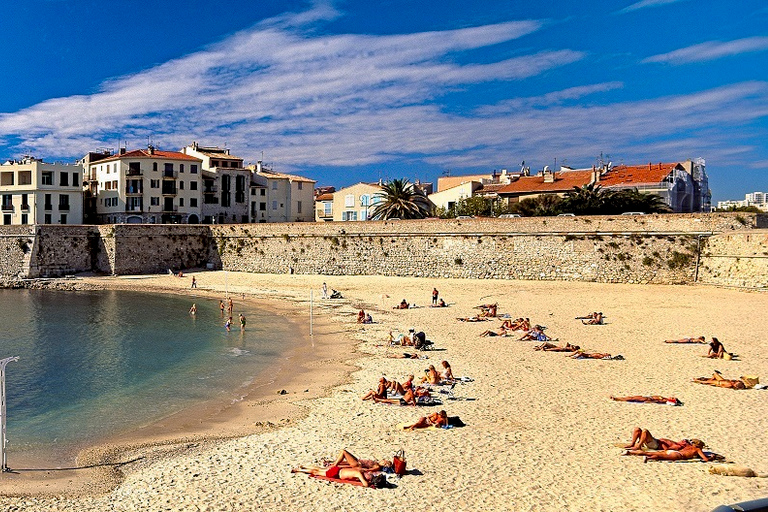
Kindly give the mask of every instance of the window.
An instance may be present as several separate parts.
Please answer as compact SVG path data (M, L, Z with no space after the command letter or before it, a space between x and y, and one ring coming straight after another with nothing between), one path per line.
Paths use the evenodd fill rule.
M158 164L157 162L153 162L153 171L158 171Z
M47 210L52 210L52 194L45 194L44 199L44 209ZM51 222L46 222L49 223Z
M359 215L359 217L361 221L365 221L368 220L368 211L365 209L361 209Z
M182 173L184 172L184 164L180 164L179 167L179 172Z
M160 186L160 180L158 179L153 179L151 180L150 181L150 188L159 188Z
M297 213L302 213L302 203L303 202L299 201L297 203Z
M179 190L184 190L184 181L179 181Z
M10 186L14 185L14 172L12 171L10 172L4 172L0 173L0 185L5 186Z
M262 211L266 211L267 207L266 209L267 203L265 202L260 202L259 205L259 210Z
M24 225L28 224L28 214L22 214L21 217L21 224Z
M356 221L357 219L357 212L355 211L346 211L342 213L342 220L345 221Z
M179 198L179 206L182 207L184 206L184 198Z
M29 210L28 195L29 194L21 194L21 209L24 210Z
M266 195L266 189L262 188L261 190L260 188L260 196L262 196L262 197Z
M61 214L60 217L60 224L67 224L67 215L65 214Z
M196 181L191 181L190 184L190 190L194 190L192 191L198 190L198 182Z
M360 196L360 202L361 206L366 206L364 207L370 206L370 196L366 194Z
M12 215L10 214L4 214L3 217L3 224L6 225L10 225L11 223Z
M278 185L277 181L273 181L272 184L272 190L277 190L278 186Z
M113 180L112 183L112 188L113 190L117 190L118 188L118 180Z
M272 210L277 210L277 201L273 201L272 204Z
M211 166L214 167L218 167L219 165L219 161L213 160L211 160Z
M21 171L19 172L18 181L19 185L30 185L32 182L31 171Z
M60 186L69 186L68 183L69 173L65 172L60 172Z
M79 181L78 177L78 173L72 173L72 186L78 186Z
M302 182L297 182L297 188L298 190L302 190L303 184Z
M332 202L327 202L325 203L324 204L324 215L327 216L331 216L332 214Z
M2 197L2 210L6 211L10 210L11 212L13 209L12 198L12 194L3 194Z
M53 172L49 171L45 171L41 173L41 185L53 185Z
M50 214L45 214L44 217L44 224L51 224L52 222L52 215Z
M354 196L353 194L349 194L345 196L345 207L354 207Z
M195 164L191 164L190 167L190 173L195 174L197 174L198 170L198 166Z
M141 163L139 162L129 162L128 167L128 174L140 174L141 170ZM107 165L107 172L109 172L109 165ZM156 166L155 169L153 170L156 170Z
M65 194L60 194L59 197L59 203L58 207L60 211L68 211L70 207L69 206L69 195Z
M191 208L195 208L199 205L198 204L197 198L190 198L190 206Z
M165 163L164 166L164 172L167 173L172 173L173 171L173 163Z
M160 198L158 197L151 197L150 200L150 205L155 206L159 206L160 202Z

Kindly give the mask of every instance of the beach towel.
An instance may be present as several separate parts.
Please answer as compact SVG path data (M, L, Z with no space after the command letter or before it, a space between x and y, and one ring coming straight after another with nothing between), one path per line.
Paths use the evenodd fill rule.
M415 431L442 430L449 430L453 428L450 424L444 427L438 427L433 425L423 428L419 428L412 430ZM407 429L412 423L404 422L406 423L400 423L397 425L397 429L402 431Z
M363 483L358 480L350 480L344 479L334 478L318 475L307 475L311 478L333 482L346 484L364 487ZM372 489L378 489L372 486L367 486L367 488Z

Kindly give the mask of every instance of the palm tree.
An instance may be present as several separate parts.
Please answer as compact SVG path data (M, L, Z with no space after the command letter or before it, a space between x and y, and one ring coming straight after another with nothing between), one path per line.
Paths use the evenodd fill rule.
M574 187L574 190L568 192L563 200L562 209L567 212L577 214L601 214L610 213L611 207L615 194L612 190L603 189L599 184L591 183L580 187Z
M379 200L371 214L371 218L384 220L393 218L408 219L419 219L427 217L432 209L432 205L423 192L405 179L395 179L381 185L381 190L375 197Z
M647 213L667 213L671 211L669 207L659 195L648 193L641 193L636 188L617 191L614 196L615 203L617 212L635 211Z

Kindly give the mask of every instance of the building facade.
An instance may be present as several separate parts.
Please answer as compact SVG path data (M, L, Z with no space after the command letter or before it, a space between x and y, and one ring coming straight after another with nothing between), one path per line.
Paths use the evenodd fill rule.
M87 172L96 196L96 219L99 224L122 223L200 223L202 218L202 160L180 152L158 150L151 145L146 149L128 151L122 147L117 154L91 162Z
M375 206L380 200L379 195L382 189L378 183L367 183L361 182L339 190L333 193L332 209L333 221L365 221L369 219Z
M20 160L10 160L0 165L0 191L2 211L2 224L7 225L50 224L83 224L82 166L76 165L47 163L32 157L25 157Z
M262 166L262 161L248 168L252 171L250 191L250 200L249 221L253 223L282 222L311 222L315 221L314 192L315 181L301 176L274 172Z

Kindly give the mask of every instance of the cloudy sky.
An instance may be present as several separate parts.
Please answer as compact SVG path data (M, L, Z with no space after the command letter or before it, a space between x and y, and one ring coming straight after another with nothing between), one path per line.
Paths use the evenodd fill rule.
M444 173L454 175L503 169L517 170L523 160L535 170L547 165L592 166L602 154L615 163L638 164L705 157L714 200L741 199L746 192L768 191L768 9L764 0L633 0L467 1L441 0L318 1L232 0L221 2L186 0L19 0L4 6L0 24L0 159L30 154L49 160L72 160L96 148L144 147L150 139L158 148L175 150L192 141L227 147L250 163L262 159L278 171L304 174L324 185L345 186L355 182L402 177L431 182Z

